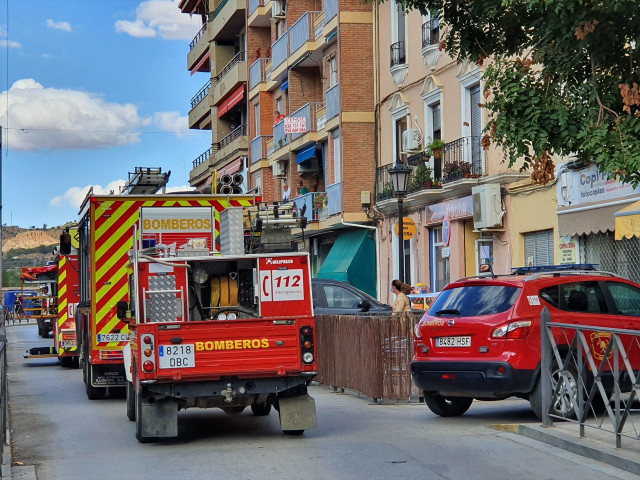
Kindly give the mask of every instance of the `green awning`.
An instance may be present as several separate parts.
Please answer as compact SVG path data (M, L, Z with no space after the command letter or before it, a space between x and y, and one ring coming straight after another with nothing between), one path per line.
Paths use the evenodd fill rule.
M316 276L319 278L332 279L346 282L376 298L376 273L375 242L369 230L359 229L339 235Z

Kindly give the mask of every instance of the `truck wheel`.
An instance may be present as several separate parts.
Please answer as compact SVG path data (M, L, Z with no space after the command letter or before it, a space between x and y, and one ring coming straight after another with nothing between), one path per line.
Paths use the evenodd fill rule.
M251 409L254 415L257 416L268 416L271 410L271 404L267 403L263 403L265 404L253 404L251 405Z
M127 416L130 421L134 421L136 417L135 412L136 407L135 404L135 392L133 387L133 383L127 380L126 393Z
M142 410L142 400L141 396L135 393L135 405L136 407L135 412L136 438L139 443L145 443L156 442L158 439L158 437L153 437L143 436L142 432L143 430L141 408Z
M70 357L59 357L59 361L62 367L68 368L72 366L72 358Z
M448 417L459 416L465 413L471 406L473 398L461 397L446 397L433 393L429 393L425 391L424 396L425 402L430 410L437 415L444 417Z

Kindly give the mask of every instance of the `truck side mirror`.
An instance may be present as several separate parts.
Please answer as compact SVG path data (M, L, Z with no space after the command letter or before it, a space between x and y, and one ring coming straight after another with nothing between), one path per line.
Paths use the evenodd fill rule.
M60 241L59 250L61 255L69 255L71 252L71 245L72 247L71 239L71 235L67 233L64 233L60 235Z
M125 301L118 301L116 305L117 311L117 315L118 319L128 323L130 318L128 315L129 304Z

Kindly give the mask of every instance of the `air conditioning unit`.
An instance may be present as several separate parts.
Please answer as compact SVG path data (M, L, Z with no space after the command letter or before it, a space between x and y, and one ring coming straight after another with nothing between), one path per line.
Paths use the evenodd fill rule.
M274 178L284 178L286 177L287 169L287 163L289 163L285 160L276 160L272 165L272 174Z
M315 173L319 171L319 163L317 157L313 157L301 163L297 164L297 173Z
M416 152L421 150L422 137L419 129L407 129L402 134L402 150L405 152Z
M485 184L472 187L473 217L475 229L492 228L501 226L504 213L502 206L500 184Z
M272 17L284 17L286 13L286 8L284 2L281 0L274 0L274 1L272 5Z

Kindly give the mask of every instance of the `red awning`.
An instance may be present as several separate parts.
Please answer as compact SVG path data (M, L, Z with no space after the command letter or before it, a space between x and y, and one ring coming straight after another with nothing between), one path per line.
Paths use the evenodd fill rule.
M190 75L192 75L197 72L204 63L209 59L210 55L210 51L207 51L205 55L203 57L194 67L191 71Z
M240 170L240 169L242 165L242 157L240 157L228 164L224 167L218 170L218 178L223 175L225 174L229 174L230 175L235 173Z
M218 117L221 117L232 108L242 100L244 96L244 85L241 85L219 106Z

